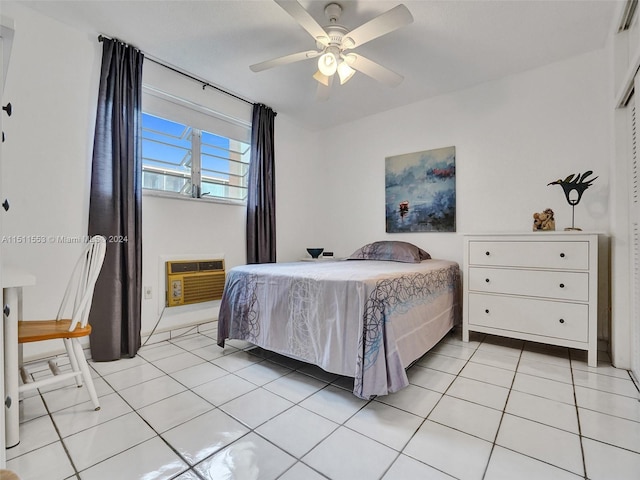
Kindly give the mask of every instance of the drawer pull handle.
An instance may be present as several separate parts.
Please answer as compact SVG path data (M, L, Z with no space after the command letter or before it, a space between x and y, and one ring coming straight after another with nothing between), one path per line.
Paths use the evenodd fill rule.
M560 288L564 288L566 286L562 283L560 283L559 286Z
M559 323L563 324L564 322L565 324L565 320L561 318L560 320L559 318Z
M489 309L485 309L485 313L488 314L489 313Z
M485 280L486 283L489 283L490 281L489 277L488 279L487 277Z
M565 254L564 253L560 253L560 257L563 258L565 257Z
M489 250L488 252L487 250L485 253L486 256L489 256L490 254Z

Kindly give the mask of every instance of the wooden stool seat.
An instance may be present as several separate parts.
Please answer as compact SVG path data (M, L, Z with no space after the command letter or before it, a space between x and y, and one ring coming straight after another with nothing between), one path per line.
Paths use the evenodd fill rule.
M69 331L72 319L62 319L59 320L18 321L18 341L20 344L54 339L73 338L85 337L91 333L91 325L88 324L84 327L78 324L73 331Z
M0 480L20 480L18 476L13 472L9 470L1 469L0 470Z

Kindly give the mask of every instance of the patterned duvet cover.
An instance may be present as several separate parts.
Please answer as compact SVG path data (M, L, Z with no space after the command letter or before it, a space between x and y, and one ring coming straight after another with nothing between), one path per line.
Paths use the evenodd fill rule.
M372 260L326 261L249 265L233 268L228 272L218 320L218 345L223 346L226 339L244 340L271 351L317 365L329 372L354 377L354 395L365 399L394 392L409 385L405 369L432 347L459 321L458 295L459 281L459 265L447 260L430 259L415 264Z

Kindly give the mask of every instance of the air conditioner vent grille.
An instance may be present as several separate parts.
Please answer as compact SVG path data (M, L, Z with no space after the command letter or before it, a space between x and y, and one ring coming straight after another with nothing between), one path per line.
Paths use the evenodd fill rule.
M200 274L202 275L184 276L184 303L189 304L221 299L225 280L224 274Z
M221 299L225 282L224 259L214 259L212 260L178 261L171 261L166 263L166 283L167 287L166 296L166 306L170 307L204 302Z

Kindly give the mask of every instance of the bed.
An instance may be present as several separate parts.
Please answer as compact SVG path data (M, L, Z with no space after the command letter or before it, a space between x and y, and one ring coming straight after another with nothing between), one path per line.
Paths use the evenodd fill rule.
M415 261L396 261L397 256L361 254L380 241L357 250L348 260L245 265L228 270L218 321L218 344L223 347L226 339L244 340L265 349L319 366L326 371L354 378L354 395L366 399L398 391L409 384L405 369L430 349L459 321L458 295L459 291L459 267L456 262L430 258L427 253L416 255Z

